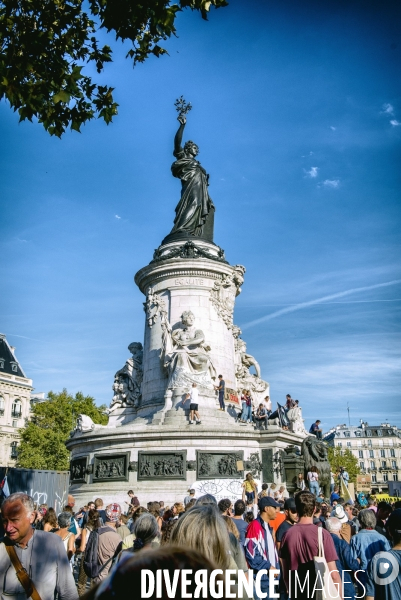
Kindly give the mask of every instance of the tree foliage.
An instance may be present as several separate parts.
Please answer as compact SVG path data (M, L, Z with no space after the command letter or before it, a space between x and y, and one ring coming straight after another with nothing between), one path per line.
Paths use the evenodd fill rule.
M96 407L94 399L90 396L85 396L79 392L73 397L65 389L60 393L49 392L47 401L35 405L33 409L32 418L21 432L21 442L18 448L17 467L36 469L69 470L69 453L65 445L71 431L75 426L78 415L83 414L90 416L94 423L107 424L108 418L102 412L106 406Z
M106 62L112 62L112 49L107 45L101 46L96 33L103 28L115 34L116 39L128 40L131 46L127 54L135 63L143 62L152 54L158 57L168 52L159 44L176 34L175 21L177 13L185 8L199 11L205 20L212 4L217 8L228 5L226 0L180 0L174 4L169 0L91 0L87 4L82 0L0 0L0 99L5 98L20 116L20 121L36 117L50 134L60 137L68 126L79 132L82 125L94 117L103 118L108 125L117 113L117 105L113 97L113 88L93 82L86 66L92 64L100 74Z
M343 450L340 446L328 447L328 458L331 468L332 472L336 474L340 471L340 467L342 466L346 469L348 473L350 478L350 482L356 483L356 477L361 471L358 463L358 459L354 456L351 450L347 449Z

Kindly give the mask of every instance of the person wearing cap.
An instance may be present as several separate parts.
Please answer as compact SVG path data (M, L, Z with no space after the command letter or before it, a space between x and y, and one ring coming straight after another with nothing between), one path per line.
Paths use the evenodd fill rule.
M264 497L258 500L259 516L250 523L247 529L244 546L246 558L249 568L253 570L254 579L260 570L266 570L279 569L279 562L272 529L268 523L275 518L277 510L281 507L272 497ZM260 588L263 593L269 594L269 575L264 573L260 579Z
M390 562L387 558L379 555L372 560L367 571L366 596L366 600L392 600L401 598L401 508L398 508L390 515L386 524L388 532L393 544L392 548L389 552L392 558L391 562L392 566L391 573L388 572L388 562ZM390 578L385 586L380 579L390 576L398 565L398 576L390 582Z
M278 528L276 534L276 543L277 551L279 552L282 539L283 539L284 535L294 524L298 522L298 516L295 502L294 498L287 498L284 503L284 511L285 519Z
M331 513L331 517L335 517L340 521L341 525L340 533L339 534L341 539L345 540L349 544L351 540L352 530L351 526L348 521L349 521L348 516L345 511L343 507L338 503L334 508Z
M195 499L195 489L191 488L188 490L189 495L184 498L184 506L186 506L191 500Z
M98 583L107 577L113 562L113 558L118 555L122 548L122 540L116 530L116 526L121 516L121 508L119 504L114 503L107 506L105 510L105 524L99 528L97 530L99 536L98 541L98 565L105 565L97 577L93 579L93 583Z

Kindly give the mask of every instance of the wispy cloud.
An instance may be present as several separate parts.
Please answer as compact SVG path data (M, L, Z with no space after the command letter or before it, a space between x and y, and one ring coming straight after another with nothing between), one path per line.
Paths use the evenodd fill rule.
M260 323L268 321L282 315L309 307L352 294L381 288L396 285L401 283L401 279L391 281L367 286L354 288L333 294L328 295L309 301L301 303L281 309L270 314L242 325L242 329L244 330Z
M337 129L335 126L330 126L330 128L333 132L334 131Z
M308 171L304 169L304 172L311 178L315 178L318 176L318 172L319 168L317 167L313 167L313 165L309 171Z
M328 188L334 189L338 188L340 184L340 180L338 179L336 179L332 180L326 179L323 183L324 186Z
M394 127L400 126L401 124L398 120L394 119L392 120L390 120L390 124Z
M394 114L394 110L393 106L389 103L384 103L382 107L382 112L385 114L392 115Z
M120 216L116 214L115 217L115 218L119 220L122 218Z

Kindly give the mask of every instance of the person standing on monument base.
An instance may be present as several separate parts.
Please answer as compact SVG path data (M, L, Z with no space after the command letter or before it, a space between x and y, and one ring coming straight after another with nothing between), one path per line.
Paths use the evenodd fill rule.
M218 396L219 400L220 408L219 410L225 411L225 404L224 400L225 390L225 382L222 375L218 375L219 381L219 386L215 386L215 388L218 392Z
M193 424L195 418L197 424L201 424L200 416L198 410L198 402L199 392L196 383L192 383L192 388L190 393L188 393L184 403L190 398L190 407L189 424Z
M54 600L57 594L58 600L78 600L78 595L65 548L62 539L53 533L34 530L32 526L35 519L34 503L32 497L22 493L13 493L5 499L2 505L2 519L5 533L5 537L0 544L0 585L2 590L1 597L10 600L23 600L28 597L32 596L32 583L42 600ZM21 583L16 572L22 568L25 572L25 586ZM13 555L14 567L9 552ZM20 575L22 582L24 575Z

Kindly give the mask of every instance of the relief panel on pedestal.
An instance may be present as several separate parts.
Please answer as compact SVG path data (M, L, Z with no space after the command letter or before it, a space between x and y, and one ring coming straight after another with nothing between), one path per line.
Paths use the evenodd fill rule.
M243 478L243 451L233 452L211 451L209 452L197 450L197 480L208 479L228 479Z
M86 456L71 460L70 465L70 483L87 483L87 469L88 457Z
M138 451L138 480L156 480L175 479L186 480L186 451L176 451L156 452Z
M93 482L116 481L128 481L128 472L130 457L130 452L128 452L110 455L95 455L94 459L93 474Z

